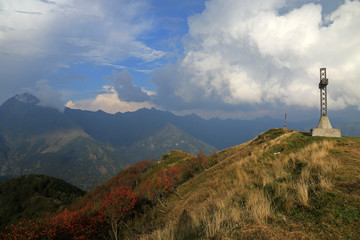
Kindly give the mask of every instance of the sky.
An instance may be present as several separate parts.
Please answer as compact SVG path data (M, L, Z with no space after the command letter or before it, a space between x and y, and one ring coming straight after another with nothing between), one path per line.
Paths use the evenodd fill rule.
M329 81L328 92L328 112L340 116L348 115L360 116L360 0L181 0L0 0L0 103L18 93L29 92L37 96L43 105L63 110L64 106L72 108L96 111L100 109L110 113L133 111L144 107L165 110L178 114L195 113L205 118L225 118L251 119L267 115L281 119L286 111L291 118L307 119L319 116L319 68L326 67Z

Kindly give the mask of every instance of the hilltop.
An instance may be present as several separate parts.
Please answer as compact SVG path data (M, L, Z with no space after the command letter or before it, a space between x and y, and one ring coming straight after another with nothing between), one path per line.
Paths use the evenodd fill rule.
M70 236L84 236L94 238L116 236L123 239L345 239L359 239L360 209L360 138L350 137L334 138L312 137L307 134L291 130L271 129L248 142L207 156L201 152L196 156L180 151L172 151L165 155L158 161L144 161L123 170L107 182L97 187L75 203L65 213L59 212L60 217L55 219L68 223L72 219L71 226L78 226ZM64 224L55 226L47 222L56 233L72 232ZM92 231L83 231L85 221Z
M141 239L183 239L197 237L204 239L319 239L359 239L360 234L357 229L360 219L360 157L360 139L344 137L339 139L331 138L311 137L306 134L294 131L284 131L280 129L272 129L249 142L217 153L219 163L199 174L177 188L177 193L183 198L181 199L173 195L167 199L167 207L157 206L165 212L156 217L156 230L149 234L145 234Z

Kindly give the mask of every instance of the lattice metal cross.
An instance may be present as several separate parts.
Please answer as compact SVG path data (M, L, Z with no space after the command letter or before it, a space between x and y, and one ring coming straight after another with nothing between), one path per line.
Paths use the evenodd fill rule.
M326 68L320 68L320 81L319 85L320 93L320 102L321 116L327 116L327 90L328 80L326 77Z

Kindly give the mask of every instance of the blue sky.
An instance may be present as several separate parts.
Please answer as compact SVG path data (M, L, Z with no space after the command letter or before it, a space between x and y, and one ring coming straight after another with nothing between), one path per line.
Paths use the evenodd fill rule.
M285 111L296 117L310 118L319 111L318 95L319 67L327 67L329 82L329 110L335 112L342 113L348 109L357 114L360 107L360 30L360 2L347 0L207 0L105 0L0 0L0 103L15 94L27 91L37 95L43 105L59 108L67 107L91 110L101 109L110 113L132 111L145 107L152 107L180 114L196 113L203 117L238 118L249 119L266 115L281 118Z

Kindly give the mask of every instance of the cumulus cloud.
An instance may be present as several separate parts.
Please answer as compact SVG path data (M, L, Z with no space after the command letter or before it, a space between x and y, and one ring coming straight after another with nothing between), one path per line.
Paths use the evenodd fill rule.
M133 79L130 73L126 70L125 70L121 72L114 71L112 72L114 81L114 86L117 93L119 99L123 101L132 102L141 102L148 101L150 98L147 93L143 91L140 87L133 85Z
M326 67L329 80L329 109L340 109L351 105L360 106L360 80L360 68L356 67L360 62L360 8L360 1L347 1L329 14L322 12L322 6L315 0L284 11L291 1L277 0L262 1L258 0L245 1L229 0L212 0L207 2L203 12L188 18L189 31L185 41L185 52L183 58L175 64L170 64L154 72L152 80L158 87L157 96L154 97L154 103L177 110L193 109L206 107L214 111L239 108L250 111L256 109L275 108L282 106L311 109L318 108L318 97L319 67Z
M95 98L73 101L68 101L66 104L67 107L75 109L80 109L87 110L96 111L100 109L104 111L109 113L113 113L131 111L135 111L142 108L151 108L156 106L148 102L128 102L119 100L118 95L114 87L110 86L104 86L101 93L97 94Z

